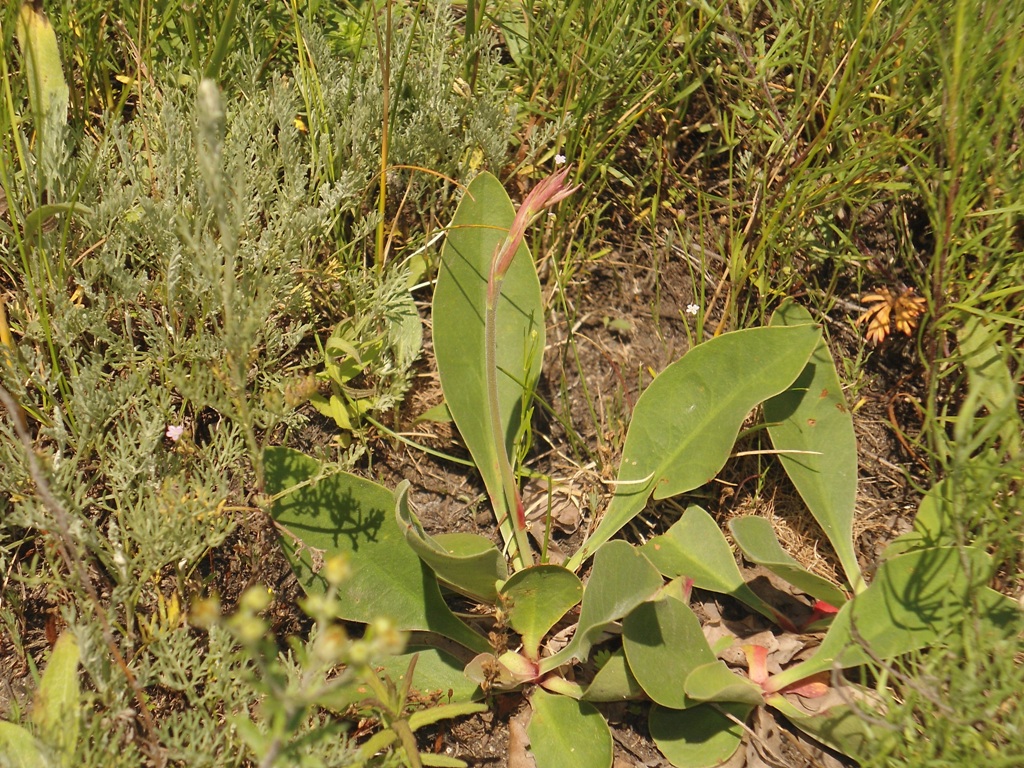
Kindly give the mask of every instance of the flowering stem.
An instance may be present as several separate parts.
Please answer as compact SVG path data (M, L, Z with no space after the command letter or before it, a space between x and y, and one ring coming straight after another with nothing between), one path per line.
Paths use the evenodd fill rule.
M503 513L499 518L499 527L507 544L514 544L516 549L512 553L514 567L518 570L534 564L530 547L524 509L505 442L503 425L499 408L497 352L497 308L504 279L524 237L526 229L544 210L569 196L576 188L565 185L571 168L567 167L543 180L532 189L516 213L507 235L492 257L489 275L485 319L485 363L487 396L492 438L502 486L502 499L492 499L492 504L503 507Z
M503 510L499 520L499 527L507 531L511 527L511 536L505 535L506 541L514 540L513 563L517 571L534 564L529 544L524 509L505 442L499 405L497 376L497 308L505 273L497 274L493 266L489 278L485 318L485 365L487 392L492 438L502 480L504 499L492 501L502 504ZM498 248L503 249L510 244L506 241Z

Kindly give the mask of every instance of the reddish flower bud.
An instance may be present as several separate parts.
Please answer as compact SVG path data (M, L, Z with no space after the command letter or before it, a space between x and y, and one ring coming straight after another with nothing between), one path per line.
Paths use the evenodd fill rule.
M567 166L560 171L542 180L530 191L517 212L507 236L496 252L491 267L491 282L504 277L525 234L526 229L543 210L556 204L576 191L580 186L568 187L566 183L571 168Z

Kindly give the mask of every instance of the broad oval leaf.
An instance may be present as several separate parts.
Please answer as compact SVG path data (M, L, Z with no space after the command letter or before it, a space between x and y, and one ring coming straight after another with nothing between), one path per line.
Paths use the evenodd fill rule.
M712 480L728 459L744 419L755 406L786 389L804 367L821 334L815 326L787 328L755 328L728 333L697 346L658 375L637 401L627 434L614 495L595 533L567 565L572 571L641 511L652 494L657 500L692 490Z
M602 715L592 704L537 689L530 698L533 713L527 731L530 741L530 751L534 757L538 768L610 768L613 757L613 747L611 733Z
M395 513L397 521L409 545L434 572L438 579L458 592L483 602L494 603L497 599L496 582L508 579L507 564L502 554L490 540L478 535L469 533L450 533L432 537L426 533L417 517L410 509L408 501L409 481L403 481L395 491Z
M434 348L442 389L450 412L482 476L499 520L507 512L488 409L485 362L485 319L490 261L507 234L516 212L502 184L490 173L482 173L469 185L450 226L442 254L432 308ZM540 373L545 337L542 294L532 256L524 241L518 249L505 278L497 309L497 350L500 423L504 432L501 436L509 456L513 456L513 441L524 420L524 393L532 394Z
M702 702L728 702L741 703L757 706L763 703L763 693L761 687L750 680L735 673L722 660L715 660L696 668L686 677L685 686L686 695L691 699Z
M664 576L673 579L681 576L691 578L695 587L730 595L777 623L791 630L792 626L788 619L755 594L744 581L735 560L733 552L718 525L703 508L695 505L688 507L683 515L665 534L652 538L642 547L642 551Z
M837 608L846 602L848 596L841 589L822 577L810 572L783 549L770 522L765 518L754 516L742 516L730 521L729 526L736 544L749 560L771 571L804 592Z
M321 468L317 461L296 451L278 447L266 449L264 456L267 493L279 496L270 508L272 518L288 532L279 537L284 551L304 591L322 595L327 585L312 560L315 552L318 561L340 553L349 557L353 573L337 595L340 618L367 623L380 616L390 618L399 629L429 631L439 633L479 653L489 650L489 643L455 616L443 600L435 576L409 546L395 519L393 493L376 483L342 472L319 477Z
M584 592L579 621L574 637L562 651L541 661L541 672L547 672L565 663L586 658L593 644L607 625L624 617L638 605L652 597L663 585L663 580L657 569L634 547L623 541L612 541L602 547L595 557L591 575Z
M685 682L689 674L699 666L713 662L715 657L692 610L684 603L671 596L638 605L623 621L623 646L632 674L651 699L657 703L673 709L683 709L695 703L685 695Z
M787 390L765 402L764 413L773 446L780 451L797 451L801 453L781 453L778 458L812 514L832 544L854 593L861 591L865 585L854 549L852 529L856 498L857 478L857 450L852 418L828 347L823 339L819 339L804 369ZM807 327L813 321L807 310L790 302L780 308L771 319L772 327Z
M518 572L509 578L500 590L500 596L510 626L522 636L524 655L534 659L538 658L540 642L547 633L569 610L579 603L583 595L583 584L575 574L560 566L552 565L537 565Z
M652 706L648 722L651 735L663 755L677 768L710 768L721 764L736 752L742 742L743 728L722 712L727 712L741 722L745 721L752 709L748 704L728 704L718 705L702 704L685 710L671 709L656 705Z
M583 700L595 702L606 702L641 699L645 696L645 692L631 671L626 659L624 650L620 648L613 652L601 667L590 684L583 693Z

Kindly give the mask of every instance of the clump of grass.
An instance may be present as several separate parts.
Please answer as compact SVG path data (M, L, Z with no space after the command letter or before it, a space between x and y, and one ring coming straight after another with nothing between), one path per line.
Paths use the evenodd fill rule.
M1011 501L1020 484L1019 354L1022 264L1020 259L1021 177L1022 46L1015 21L984 3L962 0L939 9L910 2L857 6L819 5L808 15L792 4L739 16L730 5L717 20L716 46L702 52L707 70L701 176L690 180L709 214L703 231L717 233L717 250L726 255L732 323L761 317L779 295L806 290L827 312L852 319L842 293L879 286L914 287L929 309L915 335L917 356L908 356L909 373L920 378L915 401L920 423L904 429L904 437L930 461L932 483L947 476L954 491L949 522L960 542L984 546L996 553L1002 590L1019 591L1021 529ZM976 636L969 619L947 646L910 663L894 686L903 702L888 714L898 736L880 755L878 764L953 765L980 758L983 764L1009 764L1021 717L1008 698L1021 673L1017 659L998 638Z
M880 736L865 766L909 765L950 768L969 763L982 766L1016 766L1024 757L1019 736L1024 727L1024 712L1019 705L1019 690L1024 681L1024 666L1020 664L1019 635L1024 629L1024 617L1005 634L984 632L968 606L960 630L947 637L939 648L916 654L894 666L875 669L878 685L889 688L890 704L884 712L865 713ZM1014 501L1024 479L1018 458L1008 456L1009 444L998 434L1007 426L1018 442L1024 431L1024 420L1015 413L973 413L961 411L960 417L968 424L946 437L948 451L943 466L948 492L944 505L951 539L986 546L992 551L996 565L993 584L1003 591L1019 597L1024 523Z
M455 201L458 189L450 181L467 181L478 169L502 166L514 126L515 108L509 102L496 59L498 54L487 38L479 42L480 86L472 93L462 79L463 53L452 48L456 24L448 3L431 3L428 9L408 9L394 20L388 50L365 44L347 59L337 58L329 42L313 24L299 24L302 54L298 85L303 101L302 115L308 123L311 152L324 164L315 180L324 195L354 196L339 216L337 233L348 242L360 241L367 223L385 224L389 252L400 250L402 244L422 244L439 225L437 214ZM367 217L366 206L378 188L382 146L388 146L387 195L385 209ZM361 250L351 256L367 262L395 257ZM384 72L388 72L389 107L385 126L382 98ZM373 17L365 17L366 33L372 40Z

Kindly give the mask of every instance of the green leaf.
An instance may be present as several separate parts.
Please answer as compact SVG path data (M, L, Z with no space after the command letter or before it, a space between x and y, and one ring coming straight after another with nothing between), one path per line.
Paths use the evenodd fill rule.
M684 685L687 677L695 668L714 661L715 657L702 631L699 621L688 605L672 597L663 598L638 605L623 621L623 647L633 675L650 698L657 703L673 709L682 709L694 704L685 696Z
M46 759L35 738L27 729L15 724L0 720L0 752L4 757L6 761L3 765L13 768L39 768L48 764Z
M437 632L479 653L489 649L488 642L456 617L445 603L434 575L407 544L394 516L394 494L376 483L342 472L319 478L320 464L295 450L277 447L266 449L264 460L268 494L283 494L271 505L271 516L289 532L281 536L281 544L304 590L322 595L327 585L313 566L313 553L325 559L337 554L347 555L352 565L352 575L338 594L340 618L367 623L380 616L391 618L399 629Z
M488 279L491 259L505 237L516 213L504 188L494 176L485 172L473 180L458 207L445 241L432 307L434 350L445 400L462 437L482 476L498 518L508 515L488 409L485 363L485 318ZM540 373L545 339L542 295L532 256L524 241L518 249L505 278L497 309L497 345L499 412L507 454L514 457L513 442L522 427L524 391L532 394Z
M530 750L534 757L538 768L610 768L613 757L612 736L604 718L592 704L537 689L530 698L533 712L527 731L531 745Z
M730 521L729 526L737 546L741 549L748 560L769 570L804 592L837 608L846 602L847 596L843 591L824 578L812 573L806 569L783 549L776 536L771 524L767 519L755 516L742 516Z
M522 636L523 652L528 658L538 659L540 642L550 629L573 607L579 603L583 595L583 584L575 574L560 566L552 565L538 565L517 572L505 582L500 591L500 598L508 618L509 625Z
M453 703L476 701L482 699L484 695L479 686L467 678L464 672L465 664L453 655L441 649L427 646L409 646L406 653L373 659L373 667L382 679L388 678L398 687L402 686L413 656L418 656L411 688L419 699ZM358 678L345 685L333 687L317 698L315 703L341 715L350 707L375 698L375 692L368 683ZM415 715L409 719L412 726Z
M727 712L740 721L745 721L752 709L748 704L702 704L685 710L670 709L657 705L652 706L648 721L651 735L663 755L677 768L709 768L721 764L736 752L742 741L743 729L722 712Z
M385 728L375 733L360 745L353 761L354 765L359 766L365 765L372 757L386 749L399 740L399 735L391 728Z
M343 399L337 395L332 395L329 400L323 396L318 394L314 394L309 398L309 402L323 415L334 420L338 427L347 431L351 431L352 427L347 405Z
M900 555L881 564L871 585L841 608L813 657L770 678L765 688L770 691L778 691L813 674L828 671L837 666L847 668L867 663L876 658L885 660L935 644L952 628L972 613L972 593L977 605L978 619L997 627L1011 626L1020 613L1014 601L979 586L990 576L990 557L983 551L971 548L937 547Z
M228 54L230 50L231 35L234 28L237 15L238 0L229 0L227 8L222 11L220 27L214 48L209 57L204 70L204 78L216 79L220 72L221 65Z
M866 758L873 754L872 747L877 745L878 736L864 717L863 711L847 703L853 697L870 700L876 695L845 682L841 692L833 690L825 697L818 699L805 699L795 696L774 695L767 700L767 704L783 714L791 723L823 744L853 758Z
M419 758L422 765L434 768L464 768L468 765L465 761L443 755L431 753L420 753Z
M681 576L691 578L695 587L731 595L773 621L784 626L789 626L788 620L753 592L743 580L731 548L717 524L704 509L696 505L688 507L683 515L667 532L648 541L641 550L662 574L672 580Z
M524 680L530 680L535 676L531 674L524 678L520 678L501 662L499 658L493 653L480 653L472 658L463 673L467 679L480 686L486 683L489 689L495 691L511 690L520 686ZM531 673L535 673L537 669L530 669Z
M615 493L594 534L566 566L575 571L601 545L643 510L651 494L658 500L691 490L711 481L728 459L743 421L755 406L789 386L805 365L819 338L819 331L811 325L791 328L753 328L725 334L695 347L657 376L636 402L624 447Z
M641 603L652 597L663 586L663 580L655 567L635 548L623 541L608 542L596 554L590 578L584 592L579 623L571 641L562 651L541 661L540 672L547 672L573 660L584 659L605 628L612 622L620 620Z
M54 169L60 144L62 128L66 125L69 100L69 90L63 72L59 48L54 29L42 10L42 5L24 1L15 27L28 84L30 106L37 121L36 129L42 138L39 148L43 165L50 171Z
M450 533L432 537L426 533L421 524L409 507L408 500L409 481L403 481L395 491L397 523L404 534L408 544L433 571L439 580L461 593L482 602L495 603L498 597L496 582L508 579L507 563L501 553L490 540L478 535L469 533Z
M507 49L512 60L525 71L528 66L527 62L530 51L530 35L529 26L524 7L515 3L500 3L496 21L503 34Z
M80 692L78 670L80 652L74 637L71 633L65 632L58 638L44 672L33 701L32 720L37 727L40 738L46 743L54 746L67 756L73 755L76 749L79 727Z
M451 654L441 649L423 646L411 646L405 653L374 662L375 668L379 668L399 686L407 673L412 656L418 655L412 686L423 698L435 694L440 701L447 701L462 702L481 699L483 694L479 687L466 678L464 671L465 664Z
M416 418L416 422L429 421L443 423L448 423L452 421L452 417L446 403L443 400L442 402L428 409L422 413Z
M978 405L982 406L996 419L1002 419L1003 425L999 432L1001 448L1011 460L1018 457L1022 449L1022 436L1017 419L1004 417L1016 413L1018 392L1008 364L1012 358L1002 341L1001 335L998 329L974 316L969 316L957 334L960 350L964 357L963 365L968 374L969 388L978 392Z
M620 648L611 654L584 692L582 698L587 701L596 702L607 702L639 699L644 697L645 693L630 669L626 659L624 650Z
M34 239L38 230L45 224L52 220L57 215L65 215L78 214L89 218L95 214L92 209L80 203L69 202L71 203L52 203L39 206L26 216L23 225L23 237L27 240Z
M912 530L893 539L886 547L883 553L883 559L890 559L898 555L914 550L942 546L950 546L956 543L955 531L951 523L951 515L955 507L954 494L956 478L948 477L940 481L927 491L921 500Z
M582 685L574 681L570 681L565 678L558 675L549 675L538 682L545 690L559 695L568 696L575 699L584 700L584 689Z
M410 727L414 732L419 728L435 724L441 720L467 716L488 710L488 705L483 703L476 703L463 702L459 703L433 705L426 709L416 711L409 716L408 721Z
M703 702L728 702L741 703L757 706L763 703L763 692L759 685L732 671L722 660L715 660L696 668L687 676L684 687L686 696L693 700Z
M861 591L865 585L855 553L852 529L857 487L857 449L852 417L842 392L842 387L827 345L820 337L810 358L797 380L784 392L764 403L764 413L773 445L778 451L800 451L800 454L782 453L778 458L810 511L832 544L854 593ZM775 313L771 321L772 327L811 327L812 317L803 307L787 303Z
M389 318L391 328L389 336L393 339L393 345L396 360L400 367L404 368L411 364L418 357L422 350L423 338L423 327L414 298L410 293L404 293L398 300Z
M334 383L340 386L346 385L363 372L368 365L354 357L347 356L339 357L327 358L324 369L324 374Z

